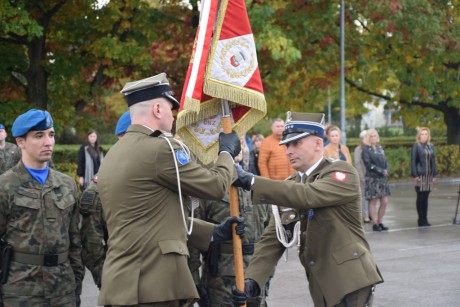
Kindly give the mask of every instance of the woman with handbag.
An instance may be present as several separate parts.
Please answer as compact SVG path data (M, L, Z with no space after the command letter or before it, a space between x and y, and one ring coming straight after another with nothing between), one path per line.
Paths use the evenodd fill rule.
M411 164L411 172L415 182L415 189L417 194L416 205L418 216L418 227L431 226L427 219L428 201L429 194L431 191L436 178L437 172L436 167L434 147L430 142L430 129L426 127L422 127L417 131L416 142L412 147Z

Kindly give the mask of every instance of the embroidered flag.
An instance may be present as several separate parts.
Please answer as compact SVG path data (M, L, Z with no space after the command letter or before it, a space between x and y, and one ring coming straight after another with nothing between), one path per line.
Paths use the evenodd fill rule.
M343 172L335 172L333 175L333 179L338 180L336 181L344 182L346 180L347 176L347 174Z
M255 45L249 22L244 0L222 0L219 4L216 17L212 16L212 10L217 0L205 0L200 21L200 28L197 34L194 51L189 69L176 125L177 132L198 158L205 164L211 163L218 154L218 135L222 130L222 99L228 100L231 111L232 121L232 129L242 136L266 114L266 104L258 65ZM204 17L207 4L210 8L208 18ZM205 44L211 32L210 48ZM200 78L204 74L204 85L200 88ZM206 52L208 54L206 66L203 66ZM215 18L215 27L213 33L211 23ZM204 39L200 39L200 31L204 31Z

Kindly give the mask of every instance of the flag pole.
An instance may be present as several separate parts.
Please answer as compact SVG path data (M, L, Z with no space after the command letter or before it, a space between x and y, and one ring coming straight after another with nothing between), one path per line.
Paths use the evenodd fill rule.
M244 292L244 272L243 265L242 244L241 239L236 233L236 222L233 225L233 243L234 265L236 284L237 290ZM224 133L228 134L232 132L232 127L229 104L227 100L222 99L222 109L223 115L222 117ZM230 199L230 210L231 216L239 217L239 211L238 192L236 187L232 185L230 189L229 197Z

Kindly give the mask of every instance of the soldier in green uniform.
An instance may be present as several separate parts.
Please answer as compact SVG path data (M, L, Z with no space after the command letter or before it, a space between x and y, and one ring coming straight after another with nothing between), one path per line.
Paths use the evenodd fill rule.
M360 183L356 169L348 163L341 161L331 161L323 157L324 114L306 113L289 113L281 143L287 145L286 153L292 166L298 172L284 181L271 180L250 174L238 169L238 178L235 185L252 191L253 202L272 203L294 209L289 213L299 220L299 227L294 227L294 238L300 238L299 258L306 271L311 296L316 307L336 306L357 307L371 306L375 284L384 282L376 265L364 232L362 223ZM270 223L256 247L255 253L245 274L245 292L240 292L233 286L234 301L235 305L242 305L248 297L257 296L268 277L272 266L277 263L286 248L285 229L280 221L284 210L274 211Z
M200 306L219 307L233 307L231 300L232 296L231 287L235 282L234 260L233 251L233 245L231 241L225 241L219 244L213 244L209 251L202 257L203 261L201 279L198 285L200 296ZM266 204L256 205L252 204L250 192L238 187L238 198L240 215L244 217L246 225L244 238L242 239L243 263L246 268L254 252L255 243L259 240L265 228L269 222L271 214L271 206ZM225 220L230 214L230 208L229 193L221 200L200 200L200 205L197 209L197 213L196 217L212 223L219 223ZM260 307L265 306L265 287L257 298L250 298L247 303L247 307ZM241 153L234 159L237 164L241 158ZM191 259L192 267L197 260ZM192 257L198 257L198 262L200 258L196 253Z
M231 223L242 222L242 218L233 217L218 225L188 218L196 202L189 198L222 199L236 178L233 159L241 150L240 140L235 133L219 135L219 155L214 166L208 169L190 160L189 152L185 145L172 137L171 132L174 120L173 111L179 109L179 104L172 94L166 74L162 74L126 84L123 90L129 106L132 124L124 136L108 152L98 172L98 187L108 231L108 248L102 272L101 291L98 301L99 305L130 306L188 306L194 303L199 297L187 264L188 244L201 250L207 250L211 241L216 242L231 239ZM237 227L237 232L241 233L241 227Z
M84 270L81 259L81 242L78 228L79 220L79 211L78 192L75 181L70 177L48 167L55 145L53 122L50 114L46 111L32 109L18 117L13 124L12 133L22 151L21 162L0 176L0 234L2 241L2 270L1 299L4 306L61 306L68 307L79 306L81 287Z
M7 142L6 143L7 133L4 125L0 123L0 175L9 169L14 166L20 161L21 157L21 152L19 148L14 144Z
M107 249L108 235L106 223L103 214L102 206L97 185L97 174L92 181L84 191L80 200L80 212L82 216L82 223L80 231L82 243L82 257L83 263L91 272L95 283L100 290L101 284L102 271ZM129 111L127 111L118 120L115 133L120 139L126 132L131 123Z

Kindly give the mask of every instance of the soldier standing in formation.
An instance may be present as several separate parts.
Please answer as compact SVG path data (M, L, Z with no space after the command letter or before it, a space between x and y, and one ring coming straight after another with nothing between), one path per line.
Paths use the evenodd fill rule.
M197 286L200 293L200 307L234 307L231 301L232 295L231 287L235 282L234 260L233 251L233 245L231 241L225 241L218 244L212 244L210 249L204 254L201 279ZM265 228L269 222L271 214L271 206L266 204L258 205L253 205L251 199L251 193L241 188L238 188L238 198L240 215L244 217L246 226L244 238L242 240L243 245L242 247L244 267L246 268L254 252L255 243L259 240ZM200 200L200 206L197 210L197 218L216 224L225 220L230 214L230 208L229 193L221 200ZM265 287L257 298L248 299L247 307L261 307L265 306ZM234 159L237 164L242 156L241 153ZM192 257L200 257L195 252ZM191 259L192 264L195 259Z
M285 181L273 180L249 174L238 168L239 179L234 184L252 191L253 203L272 203L293 208L300 225L297 233L300 238L299 258L306 271L310 291L315 307L338 306L358 307L371 306L375 284L383 282L366 238L362 224L360 182L356 169L350 164L343 161L331 161L323 157L324 114L304 113L288 113L288 118L281 143L287 145L286 153L292 166L297 172ZM233 286L234 300L235 305L242 305L248 297L254 297L260 293L260 285L264 285L270 275L270 268L276 264L286 249L285 245L280 243L284 238L284 229L275 211L271 220L261 239L256 245L255 253L245 273L245 292L240 292Z
M187 196L208 199L222 199L236 177L233 158L241 151L240 141L236 133L219 135L219 156L214 166L207 169L192 161L185 145L172 138L171 131L174 119L172 112L180 107L172 93L165 73L156 76L127 84L123 90L130 109L132 124L128 129L125 136L112 147L106 156L98 174L98 187L107 224L109 240L107 254L102 273L101 290L98 303L119 306L187 306L193 304L199 297L187 263L189 254L187 244L202 250L207 250L211 241L218 242L232 238L231 223L240 222L244 219L235 217L227 219L224 223L217 225L198 220L187 219L194 203ZM237 234L245 231L240 223L237 227Z
M79 218L79 210L78 193L75 181L71 177L49 168L48 163L51 158L55 144L53 122L50 114L46 111L32 109L18 117L13 124L12 133L22 152L21 162L0 176L0 234L2 241L2 274L1 297L3 306L57 306L70 307L79 306L81 287L84 271L81 259L81 242L78 228Z
M106 255L108 238L107 226L103 214L102 206L97 185L98 180L96 175L95 177L85 190L82 195L80 202L80 212L82 216L82 224L80 229L82 244L82 259L83 263L91 272L95 283L100 290L101 284L102 270ZM129 111L126 111L119 119L114 133L120 138L124 135L131 123Z
M21 157L21 152L19 148L15 144L8 142L6 142L7 134L6 130L4 125L0 123L0 175L2 174L14 166L20 161Z

